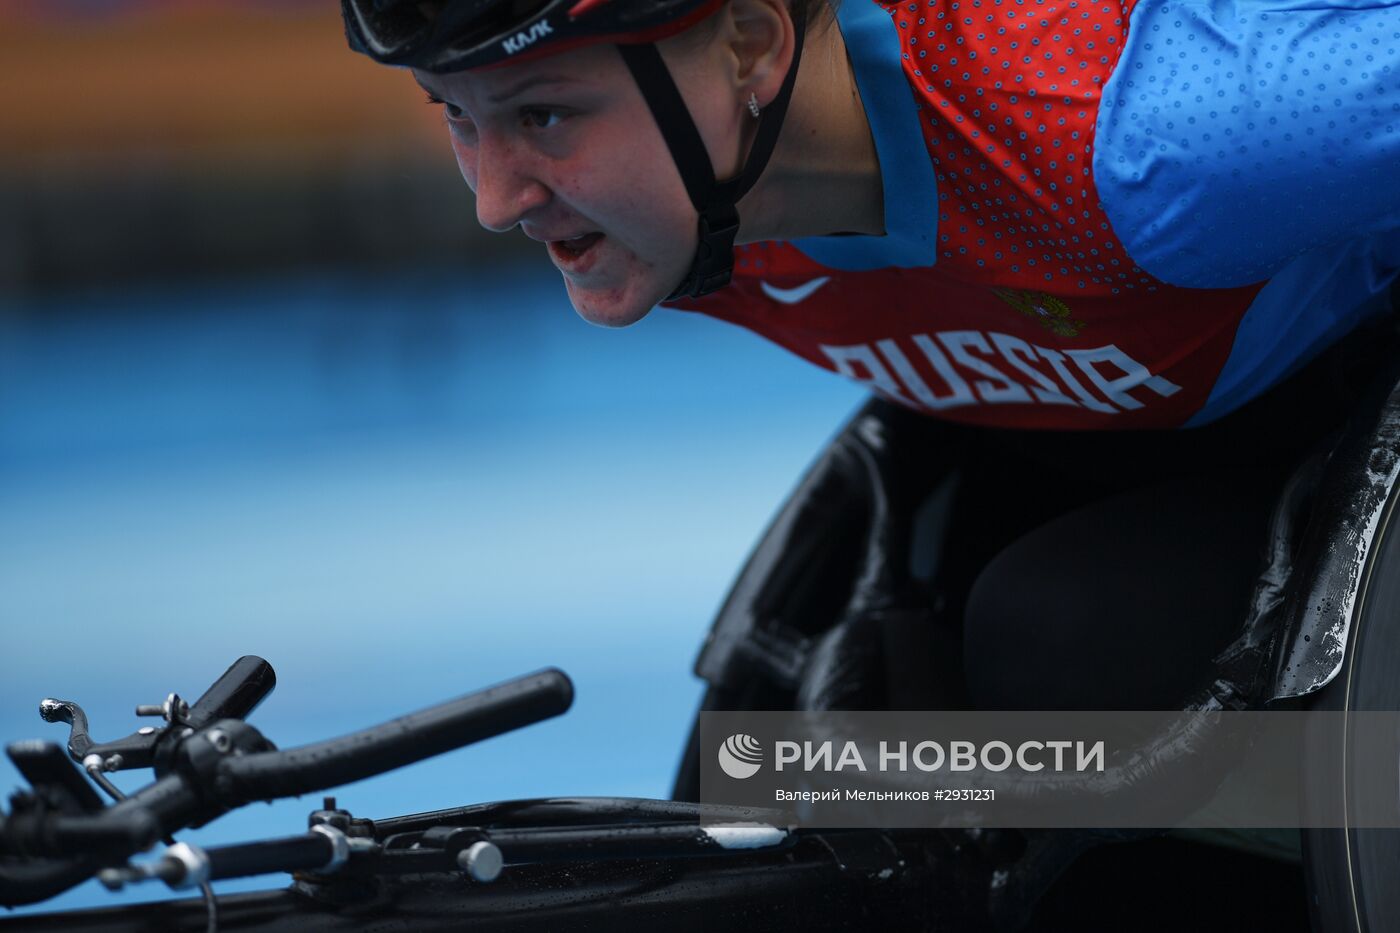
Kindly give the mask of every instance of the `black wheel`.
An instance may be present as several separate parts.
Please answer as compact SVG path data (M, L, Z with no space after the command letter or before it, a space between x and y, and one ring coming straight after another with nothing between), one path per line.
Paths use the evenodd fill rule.
M1347 828L1303 830L1303 853L1314 933L1389 933L1400 929L1400 829ZM1359 585L1343 666L1333 681L1316 694L1310 706L1314 709L1357 711L1400 710L1400 532L1397 491L1392 491L1376 530ZM1348 729L1313 742L1303 764L1306 786L1340 794L1351 785L1346 766L1358 753ZM1391 761L1387 784L1400 794L1400 776L1395 773L1397 762Z

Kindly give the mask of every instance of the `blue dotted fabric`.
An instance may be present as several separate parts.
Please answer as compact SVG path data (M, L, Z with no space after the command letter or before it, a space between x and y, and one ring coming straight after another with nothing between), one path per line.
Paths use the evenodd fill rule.
M1132 13L1124 54L1105 88L1097 124L1094 170L1106 211L1132 257L1150 274L1172 284L1201 288L1231 287L1268 280L1301 254L1400 230L1400 2L1197 2L1142 0Z
M1205 405L1185 426L1209 423L1276 384L1367 317L1386 311L1385 289L1400 268L1400 3L1196 2L1144 0L1134 9L1124 54L1105 89L1097 124L1094 170L1104 208L1129 253L1142 268L1165 282L1195 288L1225 288L1268 280L1239 325L1232 349Z

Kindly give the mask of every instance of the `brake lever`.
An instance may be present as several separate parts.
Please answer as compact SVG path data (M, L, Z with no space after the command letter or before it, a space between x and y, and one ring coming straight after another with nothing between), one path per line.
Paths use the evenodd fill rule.
M70 735L67 745L68 755L90 773L98 773L152 767L155 763L158 743L174 728L190 733L218 719L244 719L275 689L276 676L272 666L260 657L249 655L238 659L191 705L172 692L163 703L136 706L137 716L160 716L166 723L163 727L146 726L123 738L98 744L91 739L88 717L76 702L47 698L40 702L40 715L46 722L70 724Z
M70 724L71 729L67 747L69 754L75 761L80 762L86 757L94 744L90 738L88 719L81 707L76 702L47 698L40 700L39 709L40 716L45 722Z
M65 723L71 726L67 748L69 756L86 769L108 772L138 768L150 767L153 761L155 746L164 730L146 726L131 735L107 743L94 743L90 735L88 717L76 702L46 698L40 702L39 710L41 718L50 723Z

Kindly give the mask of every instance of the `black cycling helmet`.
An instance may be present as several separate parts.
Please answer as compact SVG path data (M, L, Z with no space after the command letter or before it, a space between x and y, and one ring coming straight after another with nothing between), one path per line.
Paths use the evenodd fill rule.
M734 240L740 223L735 203L756 183L772 153L795 82L805 29L800 14L796 14L797 37L795 53L779 95L761 116L758 135L738 177L718 182L700 133L653 42L682 31L718 10L726 0L359 0L341 0L350 47L384 64L444 73L504 64L603 42L617 43L657 122L699 216L699 245L688 274L666 300L704 295L728 284L732 273Z

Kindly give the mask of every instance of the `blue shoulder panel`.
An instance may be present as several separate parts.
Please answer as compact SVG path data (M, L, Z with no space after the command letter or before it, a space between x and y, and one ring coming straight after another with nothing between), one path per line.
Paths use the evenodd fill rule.
M1218 289L1268 281L1241 321L1232 350L1205 405L1185 426L1211 422L1269 388L1369 316L1386 309L1384 289L1400 268L1400 0L1142 0L1133 12L1123 54L1104 90L1096 127L1094 176L1104 209L1131 258L1148 273L1175 286Z
M1105 210L1130 256L1148 273L1173 285L1206 288L1230 287L1268 280L1303 253L1400 230L1400 0L1142 0L1133 11L1123 54L1104 90L1097 122L1093 173Z
M933 266L937 251L937 211L936 180L915 99L902 68L900 37L889 14L872 0L846 0L838 8L838 21L855 74L857 85L875 143L882 176L886 236L830 236L801 238L791 243L814 261L839 270L860 271L892 267L913 268Z

